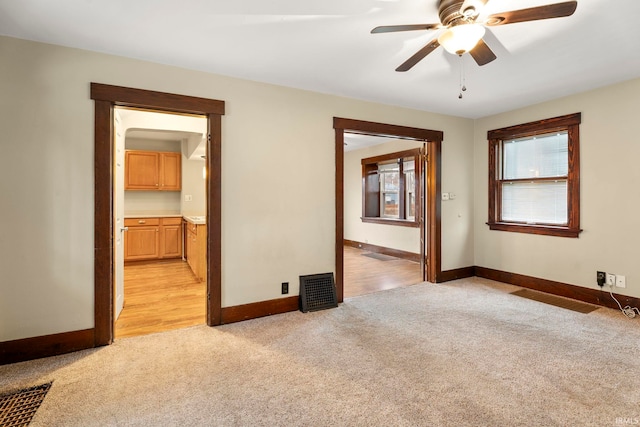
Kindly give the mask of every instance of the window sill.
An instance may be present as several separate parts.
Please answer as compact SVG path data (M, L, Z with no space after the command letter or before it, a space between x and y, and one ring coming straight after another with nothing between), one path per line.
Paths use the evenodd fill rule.
M509 223L488 223L487 224L491 230L514 232L530 234L547 235L560 237L579 238L579 233L583 231L579 229L571 229L567 227L558 226L540 225L519 224Z
M367 223L372 223L389 225L398 226L419 228L419 223L416 221L405 220L399 219L383 218L375 217L361 217L362 222Z

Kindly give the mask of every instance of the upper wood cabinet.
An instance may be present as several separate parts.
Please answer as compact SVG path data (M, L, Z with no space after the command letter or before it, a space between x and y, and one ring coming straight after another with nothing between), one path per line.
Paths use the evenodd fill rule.
M181 191L181 153L149 151L127 150L125 154L125 190L148 190L171 191Z
M181 153L160 153L160 186L161 190L170 191L181 191Z

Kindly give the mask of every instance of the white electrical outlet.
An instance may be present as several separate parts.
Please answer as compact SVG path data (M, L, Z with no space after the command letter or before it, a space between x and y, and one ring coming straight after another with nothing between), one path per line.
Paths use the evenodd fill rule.
M448 201L449 199L449 193L442 193L442 200L444 201Z
M454 200L456 198L456 194L451 192L449 194L449 198L450 200Z
M616 275L616 286L618 287L625 288L626 286L626 277L622 275Z
M606 273L606 284L609 286L615 286L616 281L616 277L614 274Z

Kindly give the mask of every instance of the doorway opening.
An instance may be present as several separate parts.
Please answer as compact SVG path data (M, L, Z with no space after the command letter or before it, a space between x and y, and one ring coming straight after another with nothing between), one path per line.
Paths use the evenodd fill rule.
M420 217L417 221L419 229L420 251L419 258L421 279L424 281L437 282L441 273L441 265L440 260L441 244L440 203L441 145L443 138L443 132L439 131L342 118L334 117L335 143L335 158L336 230L335 253L336 258L335 275L336 289L339 302L344 300L345 291L344 287L345 271L345 203L345 133L348 139L352 134L418 141L427 146L415 167L424 167L425 173L421 174L423 181L419 187L425 204L419 212Z
M425 169L424 158L425 142L418 140L384 136L366 135L344 131L344 294L345 298L416 284L424 280L420 261L421 245L421 221L424 204L422 186Z
M107 345L113 343L114 333L115 296L114 287L115 262L114 237L114 183L115 157L114 110L116 106L179 114L200 115L206 118L207 128L205 169L206 203L205 221L207 225L205 234L206 256L206 323L210 326L221 324L221 179L221 121L225 106L224 101L100 84L91 82L91 97L94 101L95 112L94 161L95 174L94 201L94 217L95 229L94 242L95 324L93 332L95 346Z
M129 337L197 325L205 323L206 313L206 170L205 166L207 131L207 119L201 115L176 114L115 106L114 111L114 156L115 160L114 181L114 339Z

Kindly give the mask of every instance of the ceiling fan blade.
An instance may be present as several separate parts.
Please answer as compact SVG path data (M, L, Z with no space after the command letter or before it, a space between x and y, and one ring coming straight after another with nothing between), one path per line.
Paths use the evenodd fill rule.
M469 52L470 54L479 66L485 65L491 62L496 59L496 55L494 53L485 42L481 39L475 47Z
M374 28L371 32L372 34L379 33L384 33L405 31L424 30L437 29L441 27L441 24L416 24L412 25L401 25L385 26L381 26Z
M395 71L402 72L408 71L410 69L429 54L439 46L439 42L435 39L434 39L417 52L411 57L397 68Z
M460 14L464 16L477 16L481 11L481 10L486 4L490 0L465 0L460 9Z
M569 16L573 14L577 7L577 1L568 1L561 3L553 4L530 8L494 14L488 17L486 21L486 25L493 26L546 19Z

